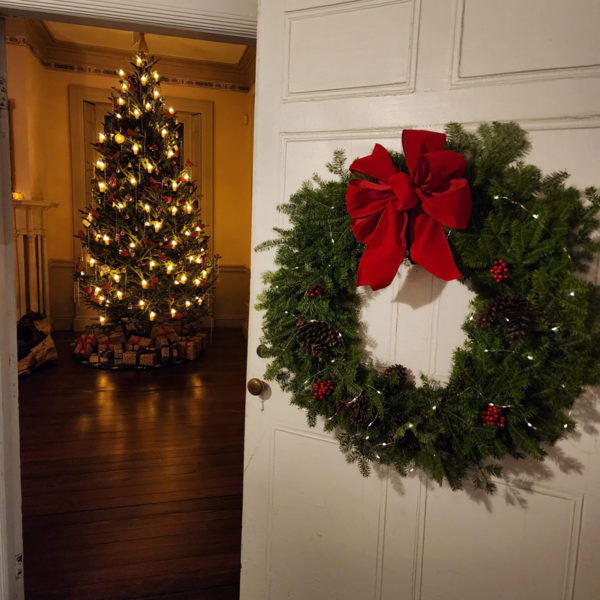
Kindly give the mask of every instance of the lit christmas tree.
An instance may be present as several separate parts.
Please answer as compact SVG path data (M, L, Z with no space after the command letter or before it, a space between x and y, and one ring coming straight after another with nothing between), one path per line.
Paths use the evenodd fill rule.
M197 188L180 156L180 130L175 111L166 107L160 91L160 77L155 68L156 60L141 51L132 63L133 71L129 76L120 69L120 88L113 88L111 99L114 109L105 116L104 130L99 133L96 148L99 155L94 167L92 202L84 211L83 228L78 234L85 252L77 267L76 277L86 303L98 311L100 324L113 326L134 323L137 331L147 336L154 324L169 321L195 321L207 313L207 293L214 284L218 273L217 256L211 258L208 253L208 238L200 221Z

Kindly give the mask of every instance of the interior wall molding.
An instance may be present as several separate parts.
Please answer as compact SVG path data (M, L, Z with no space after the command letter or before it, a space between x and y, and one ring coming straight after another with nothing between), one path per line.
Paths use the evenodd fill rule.
M287 67L284 72L282 96L282 102L309 101L342 97L360 97L376 95L399 94L406 94L414 92L416 79L416 67L417 63L421 0L352 0L333 5L305 8L285 12L285 63ZM294 23L307 18L324 17L351 12L363 11L394 4L404 4L412 6L410 32L406 42L406 51L408 56L406 73L402 79L394 83L381 85L358 85L350 87L343 87L321 90L294 91L290 89L290 79L292 55L291 44Z
M600 63L589 65L577 65L570 67L545 68L517 71L513 71L467 76L461 75L461 65L463 50L463 41L466 0L457 0L452 47L453 45L450 74L450 88L460 88L487 85L518 83L524 81L596 77L600 75Z
M255 43L257 27L256 9L250 2L246 2L239 8L232 2L226 3L230 10L221 12L213 10L210 2L197 0L184 2L171 2L168 6L161 0L130 0L126 3L115 0L2 0L1 14L20 16L37 19L50 19L92 25L220 41L243 43Z
M81 73L85 73L115 77L119 68L128 64L132 60L129 52L93 46L87 46L56 40L42 22L10 17L6 19L6 44L27 46L45 68ZM160 59L160 70L164 83L248 93L254 81L256 50L255 46L248 46L237 64L230 64L207 61L196 61L188 59L156 56Z

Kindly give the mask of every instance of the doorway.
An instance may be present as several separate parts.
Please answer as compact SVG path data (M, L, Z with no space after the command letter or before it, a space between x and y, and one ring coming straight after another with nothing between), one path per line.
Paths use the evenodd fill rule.
M72 272L75 257L68 254L74 220L76 188L72 187L72 202L58 206L48 220L50 312L61 326L55 337L59 352L59 367L40 370L23 381L20 389L22 478L27 598L157 598L210 597L235 598L238 594L245 359L244 327L247 311L252 125L252 87L227 85L217 81L213 88L174 76L165 87L177 89L177 95L164 91L166 97L186 96L175 108L188 108L184 120L195 139L194 100L215 106L214 143L200 144L200 157L189 161L200 166L202 182L215 184L213 238L216 252L229 256L222 269L223 285L215 303L216 333L201 362L150 373L91 371L74 363L70 354L68 320L56 307L73 305L72 284L67 290L59 270ZM36 140L49 160L28 153L29 196L40 190L46 195L52 193L52 180L63 178L64 170L57 169L61 148L69 147L69 124L65 128L46 111L56 109L69 119L67 91L77 87L76 75L83 75L82 85L102 83L108 96L111 72L99 75L72 69L66 74L51 61L41 61L26 43L9 45L8 96L17 77L10 62L12 49L21 55L33 75L25 92L51 90L56 93L37 97L36 115L52 129L46 139ZM19 148L15 149L16 181L27 181L18 171ZM84 152L74 170L86 168ZM247 69L247 54L236 63ZM40 107L38 98L53 98ZM77 159L71 145L72 169ZM239 219L230 221L233 210Z

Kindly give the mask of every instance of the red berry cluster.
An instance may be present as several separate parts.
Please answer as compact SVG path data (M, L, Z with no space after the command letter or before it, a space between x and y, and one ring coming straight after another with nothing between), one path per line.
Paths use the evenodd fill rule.
M335 387L335 383L330 379L326 381L319 381L313 384L313 388L314 392L313 395L313 399L319 399L321 400L331 395Z
M481 414L481 419L484 425L488 425L497 427L501 428L501 429L505 427L505 418L500 409L496 406L490 403L485 410Z
M494 260L492 268L490 270L494 278L497 283L504 279L507 279L509 275L508 272L508 268L506 262L500 259Z
M308 288L305 294L305 296L310 297L321 296L323 292L323 287L319 284L318 284Z

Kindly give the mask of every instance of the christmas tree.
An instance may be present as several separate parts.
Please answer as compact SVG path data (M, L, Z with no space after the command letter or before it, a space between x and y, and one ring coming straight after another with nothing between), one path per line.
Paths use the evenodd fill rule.
M218 273L218 256L212 257L208 254L208 238L200 220L198 188L190 176L191 163L182 164L180 128L174 109L166 106L160 91L160 76L155 68L156 60L140 52L132 63L133 71L128 75L120 69L120 88L114 88L110 98L114 109L106 115L103 131L99 132L96 148L99 155L94 167L95 175L91 203L83 213L83 229L78 233L85 253L77 266L76 277L86 303L98 311L100 324L115 326L133 322L137 331L147 335L154 324L167 321L196 320L207 313L207 294L214 284Z

